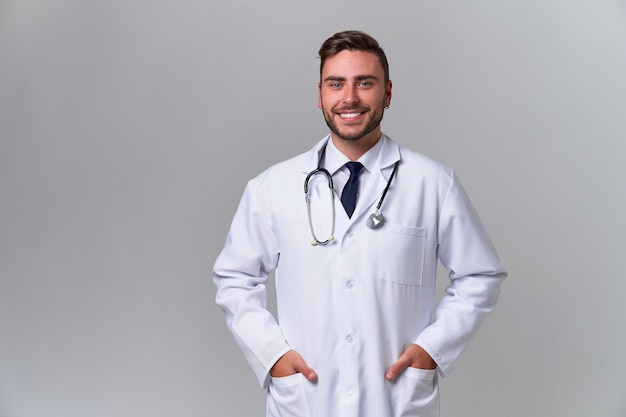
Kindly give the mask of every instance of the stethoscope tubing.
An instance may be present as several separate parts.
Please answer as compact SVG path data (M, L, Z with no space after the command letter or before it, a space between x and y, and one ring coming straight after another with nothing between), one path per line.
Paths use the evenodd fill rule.
M320 245L324 246L334 240L335 216L334 193L334 186L331 174L325 168L318 167L309 173L306 178L304 184L305 202L306 202L309 227L313 238L311 245L315 246ZM317 174L322 174L326 176L329 188L329 194L331 205L331 231L328 238L321 242L317 237L314 230L311 213L311 205L309 195L309 184L311 177Z
M310 231L313 238L311 245L315 246L320 245L324 246L334 240L335 216L334 191L334 186L332 176L329 171L321 167L321 162L325 152L325 147L319 158L317 168L308 173L304 182L304 189L308 220ZM309 196L309 183L312 177L318 174L323 174L327 179L329 189L331 205L331 230L328 238L323 241L319 240L315 233L312 220L311 211L311 204ZM368 217L366 224L369 228L374 229L379 228L384 223L384 217L381 212L381 207L395 175L400 161L396 161L393 170L382 194L377 204L375 212Z

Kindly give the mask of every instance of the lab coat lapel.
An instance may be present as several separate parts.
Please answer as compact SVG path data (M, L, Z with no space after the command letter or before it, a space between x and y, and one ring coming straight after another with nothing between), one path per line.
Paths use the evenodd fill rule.
M330 201L328 191L328 181L326 175L319 173L311 176L309 183L309 195L313 206L320 206L324 210L330 210ZM329 135L328 135L322 139L310 150L305 155L306 165L302 170L302 181L303 185L308 174L317 168L318 168L321 155L329 139Z
M302 167L302 173L304 174L303 181L307 174L318 167L319 163L320 157L329 139L329 135L328 135L322 139L315 144L305 155L305 160L307 161L306 166Z
M391 139L383 135L381 139L383 141L378 160L372 171L371 175L363 192L363 195L359 196L356 207L350 222L354 222L365 214L368 215L373 212L386 186L392 172L394 163L400 159L400 154L398 145L394 143Z

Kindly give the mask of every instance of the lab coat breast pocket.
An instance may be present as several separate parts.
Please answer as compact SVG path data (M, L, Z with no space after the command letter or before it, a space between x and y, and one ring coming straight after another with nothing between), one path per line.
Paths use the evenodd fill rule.
M272 378L269 387L267 406L267 417L310 417L310 414L304 385L305 379L301 373L297 373L286 377Z
M410 226L406 226L394 224L385 224L383 228L375 233L381 233L378 240L379 278L381 280L407 285L422 285L426 242L426 229Z

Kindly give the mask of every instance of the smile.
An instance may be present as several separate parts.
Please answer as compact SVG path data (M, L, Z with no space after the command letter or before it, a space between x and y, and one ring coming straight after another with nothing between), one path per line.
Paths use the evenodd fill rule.
M339 116L344 119L353 119L358 117L362 115L364 113L362 112L353 112L351 113L339 113Z

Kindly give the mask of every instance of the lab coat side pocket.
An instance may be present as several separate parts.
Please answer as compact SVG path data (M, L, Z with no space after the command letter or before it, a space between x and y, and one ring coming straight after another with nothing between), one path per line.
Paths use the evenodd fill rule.
M304 386L305 378L300 372L286 377L272 378L268 388L267 417L310 417L310 414Z
M381 230L375 233L380 233L378 250L379 270L379 279L386 281L409 285L422 285L427 232L425 228L421 228L394 224L385 224Z
M398 402L395 417L439 417L439 401L437 369L427 370L407 367L399 379L399 383Z

